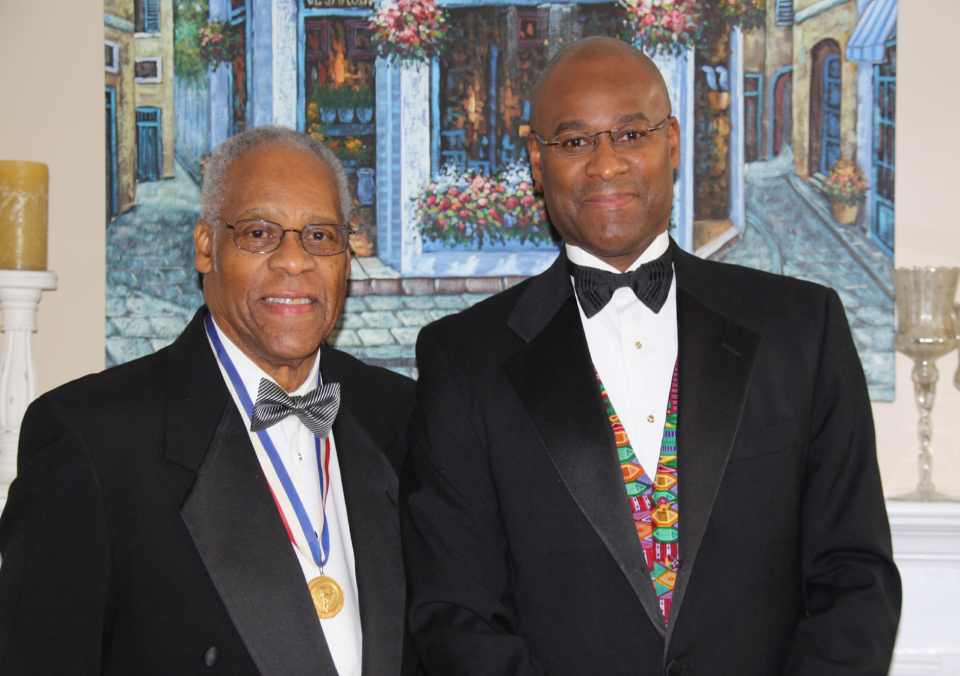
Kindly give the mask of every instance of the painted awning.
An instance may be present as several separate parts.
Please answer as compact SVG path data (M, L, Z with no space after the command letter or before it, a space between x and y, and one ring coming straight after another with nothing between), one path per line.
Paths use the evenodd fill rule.
M895 34L897 23L897 10L898 0L873 0L861 16L847 44L846 53L847 60L880 63L884 60L885 44L891 36Z

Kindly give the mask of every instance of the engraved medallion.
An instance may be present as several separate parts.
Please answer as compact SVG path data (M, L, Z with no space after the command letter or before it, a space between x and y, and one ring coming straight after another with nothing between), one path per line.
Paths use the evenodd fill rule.
M308 585L319 619L328 619L337 615L343 607L344 601L344 594L341 587L332 577L322 575L310 581Z

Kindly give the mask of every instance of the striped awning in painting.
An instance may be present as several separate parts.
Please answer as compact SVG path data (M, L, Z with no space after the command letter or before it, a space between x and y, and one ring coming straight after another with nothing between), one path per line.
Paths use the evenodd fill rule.
M861 16L847 44L846 51L847 60L879 63L884 60L885 44L891 36L895 34L897 22L897 8L898 0L873 0Z

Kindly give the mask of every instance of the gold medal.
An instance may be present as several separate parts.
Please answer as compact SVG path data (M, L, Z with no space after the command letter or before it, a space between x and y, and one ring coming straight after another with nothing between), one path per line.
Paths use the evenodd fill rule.
M344 594L342 588L333 578L322 574L310 581L308 585L319 619L328 619L337 615L343 607L344 601Z

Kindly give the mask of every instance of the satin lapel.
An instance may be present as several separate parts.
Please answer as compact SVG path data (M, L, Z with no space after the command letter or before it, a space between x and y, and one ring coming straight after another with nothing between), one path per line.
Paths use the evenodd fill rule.
M328 650L299 565L241 419L225 385L203 327L206 308L202 308L168 352L166 458L196 473L196 477L184 498L180 512L208 572L230 616L260 672L266 676L285 676L294 674L335 676L336 672Z
M679 251L675 258L678 281L677 299L679 344L678 361L679 409L677 434L679 495L679 549L681 565L672 599L670 629L667 636L667 644L682 613L683 600L740 421L760 338L727 318L739 302L739 298L724 297L723 283L709 274L715 267L704 271L705 275L698 275L699 267L707 265Z
M655 627L663 636L665 626L633 520L623 480L614 437L603 404L575 299L571 292L562 303L552 319L532 338L524 349L504 364L504 368L540 438L568 489L623 571ZM558 282L570 286L568 279L560 275Z
M191 490L181 508L181 515L214 584L256 666L263 676L326 675L335 676L336 672L300 567L238 411L231 401L224 411Z
M345 400L333 426L354 555L362 630L362 676L386 676L399 673L402 657L404 635L405 583L400 540L397 500L398 492L398 479L384 452L366 431Z

